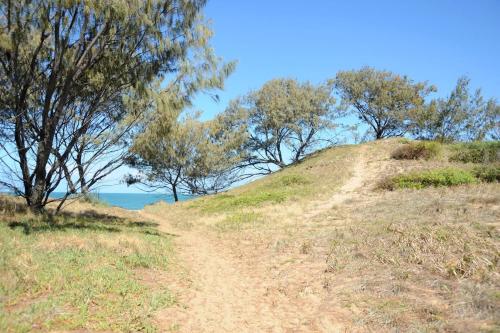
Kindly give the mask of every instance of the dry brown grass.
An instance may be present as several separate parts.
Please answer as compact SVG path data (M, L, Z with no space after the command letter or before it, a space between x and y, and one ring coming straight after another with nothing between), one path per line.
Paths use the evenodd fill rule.
M0 214L3 216L13 216L17 214L23 214L27 212L27 209L25 204L23 200L19 198L0 194Z
M290 320L290 314L297 316L297 329L328 332L337 329L351 331L378 331L453 332L494 331L499 329L500 298L499 245L500 198L498 184L484 184L387 192L374 191L377 183L383 178L401 173L457 166L445 158L430 160L393 160L390 153L402 144L397 140L365 144L365 177L360 188L346 194L346 198L333 205L325 205L352 173L359 153L359 147L344 147L345 151L334 160L322 161L322 155L317 156L313 165L304 164L293 170L294 174L305 172L308 177L307 170L319 168L321 175L306 185L320 188L320 194L309 193L278 204L265 204L251 210L258 213L260 222L216 235L220 248L230 249L235 265L266 287L266 292L261 301L274 303L276 316L284 321ZM210 234L211 226L216 225L234 214L244 214L245 210L233 212L201 212L184 204L174 208L178 217L188 213L191 226L196 230L202 226L205 233ZM261 187L258 182L247 188L238 189L231 193L245 193ZM168 214L164 207L151 207L147 211ZM336 149L326 152L330 158L336 155ZM311 207L319 210L314 214L309 214Z
M500 270L500 185L496 183L413 190L378 191L375 186L382 179L404 173L452 167L464 167L462 163L448 162L446 146L442 157L433 159L394 160L390 154L406 143L393 139L356 146L344 146L319 153L300 164L220 196L213 196L173 205L160 204L147 207L138 218L158 222L162 231L177 230L180 236L176 240L188 284L183 284L176 292L182 302L177 312L171 313L161 320L177 319L173 325L182 332L200 331L221 326L238 329L314 332L352 331L359 332L492 332L500 330ZM113 253L133 253L138 244L124 235L115 237L97 238L91 243ZM99 213L127 216L137 214L110 208L98 208ZM41 250L58 249L58 239L40 242ZM75 248L89 246L75 238L67 238L66 243ZM91 208L77 202L71 210L83 213ZM148 286L155 287L154 278L148 277ZM29 263L32 257L21 257L23 263Z
M349 209L350 222L348 227L336 228L330 232L332 246L328 252L326 266L334 280L357 275L356 282L361 288L344 288L340 293L354 303L362 302L364 310L361 315L374 314L369 322L361 321L377 328L410 330L418 327L430 330L446 330L463 332L495 329L500 308L497 291L500 286L498 263L500 258L498 223L499 219L498 200L498 185L480 185L450 189L432 189L421 191L405 191L397 193L388 193L377 199Z
M412 160L423 159L427 160L438 157L442 150L442 148L440 144L436 142L409 142L409 143L401 145L394 150L391 154L391 158L399 160Z

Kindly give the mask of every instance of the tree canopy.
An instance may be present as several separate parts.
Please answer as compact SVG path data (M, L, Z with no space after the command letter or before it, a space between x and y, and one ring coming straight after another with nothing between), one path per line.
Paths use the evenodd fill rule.
M206 0L2 0L0 6L0 185L23 197L34 211L42 211L56 189L64 192L59 209L69 195L89 192L111 173L126 163L138 167L140 180L154 186L165 186L174 192L205 194L219 191L245 176L246 170L252 169L251 175L268 173L304 159L309 153L332 142L338 118L347 110L358 116L376 139L412 133L417 138L447 141L499 140L500 107L494 99L486 100L479 89L471 93L468 78L463 77L449 96L426 103L426 97L436 89L425 82L415 82L406 76L367 67L357 70L339 72L334 78L321 85L281 78L270 80L259 89L230 102L226 110L208 122L186 112L197 93L222 89L226 78L233 71L234 63L225 63L215 55L210 43L213 31L202 15ZM335 92L340 98L340 106L336 105Z
M235 168L239 161L243 142L243 136L226 125L225 121L221 115L210 121L203 122L199 120L199 114L188 114L173 122L168 119L151 123L142 134L138 136L131 148L132 154L127 163L141 172L137 175L127 177L127 182L131 184L140 183L147 185L149 189L165 189L173 194L175 202L179 200L178 193L189 194L201 194L216 193L228 187L238 179L238 172Z
M451 142L452 141L474 141L488 139L499 140L498 129L500 126L500 108L495 99L485 100L480 89L471 92L470 85L470 79L464 76L458 79L456 86L447 98L440 98L432 101L424 111L417 115L415 127L413 131L418 138Z
M25 198L29 206L38 211L50 201L50 196L57 187L66 186L66 196L82 191L86 191L123 163L126 150L136 132L136 125L169 103L172 95L185 104L196 91L222 86L224 79L231 70L232 64L220 65L209 44L211 31L201 15L205 0L133 0L127 1L119 0L97 1L93 0L39 1L20 0L0 2L0 134L2 138L0 147L3 151L1 184Z
M333 127L333 119L335 115L334 100L332 96L332 86L328 84L314 85L308 82L302 83L292 79L274 79L264 84L262 88L232 102L225 113L245 125L247 133L247 140L246 144L247 152L243 166L252 166L264 174L273 171L272 166L279 168L301 160L323 141L326 141L325 137L321 137L321 133L325 130Z
M370 127L371 131L376 139L404 135L410 128L412 115L421 111L425 104L425 97L436 88L429 86L424 82L416 83L407 77L398 75L388 71L380 71L369 67L365 67L359 70L347 71L340 71L333 80L344 107L352 108L359 118Z

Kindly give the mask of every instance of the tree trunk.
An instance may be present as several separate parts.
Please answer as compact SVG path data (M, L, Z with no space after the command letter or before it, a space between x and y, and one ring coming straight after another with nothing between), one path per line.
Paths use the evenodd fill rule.
M177 192L176 187L176 185L172 185L172 190L174 198L174 201L177 202L179 201Z
M36 181L34 188L33 186L31 193L31 194L29 198L29 206L30 210L36 214L38 214L42 212L44 207L44 200L45 194L44 187L45 189L45 184L43 179Z

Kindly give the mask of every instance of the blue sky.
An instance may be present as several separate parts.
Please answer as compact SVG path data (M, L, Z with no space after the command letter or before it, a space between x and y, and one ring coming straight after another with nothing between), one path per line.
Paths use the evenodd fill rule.
M334 76L338 70L357 69L366 65L407 75L417 81L428 81L438 87L438 93L433 96L446 96L454 86L458 77L465 74L471 78L473 88L481 87L485 96L500 98L500 0L455 1L447 0L405 0L342 1L312 0L308 1L262 0L245 1L223 0L209 0L205 12L206 17L211 19L215 33L212 44L217 54L227 60L238 60L237 68L227 82L219 103L215 103L210 97L202 96L196 99L195 108L203 111L206 119L223 110L229 100L258 88L267 80L278 77L291 77L318 83ZM102 192L127 192L136 190L122 185L101 188ZM121 173L116 173L109 182L116 183Z
M446 95L453 87L458 77L464 74L470 76L474 87L482 87L485 95L489 97L500 97L500 0L459 1L435 0L392 1L387 0L367 1L335 1L319 0L303 1L267 0L247 1L209 0L205 13L212 20L215 33L213 45L218 54L228 60L238 60L238 66L228 81L220 103L216 104L206 97L198 98L196 106L205 112L207 119L222 110L229 100L248 91L259 87L268 80L277 77L288 77L319 82L334 76L338 70L355 69L366 65L407 75L418 81L427 81L438 86L438 95Z

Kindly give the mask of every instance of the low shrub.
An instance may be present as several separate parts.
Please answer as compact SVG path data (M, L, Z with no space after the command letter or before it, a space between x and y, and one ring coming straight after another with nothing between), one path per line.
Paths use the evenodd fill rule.
M500 161L500 141L496 141L492 142L477 142L456 144L451 147L453 152L449 159L449 160L454 162L473 163L492 163Z
M442 169L418 172L405 175L400 175L383 181L379 184L379 188L392 190L398 188L406 188L419 189L427 187L453 186L457 185L477 183L478 181L472 172L466 170L451 168L445 168L447 169Z
M474 176L480 180L486 182L500 182L500 166L498 165L484 165L486 166L481 166L473 168L472 172L473 172Z
M434 158L440 154L441 150L441 145L436 142L410 142L412 143L405 144L396 149L391 155L392 159L405 160L409 160L424 159L428 160Z

